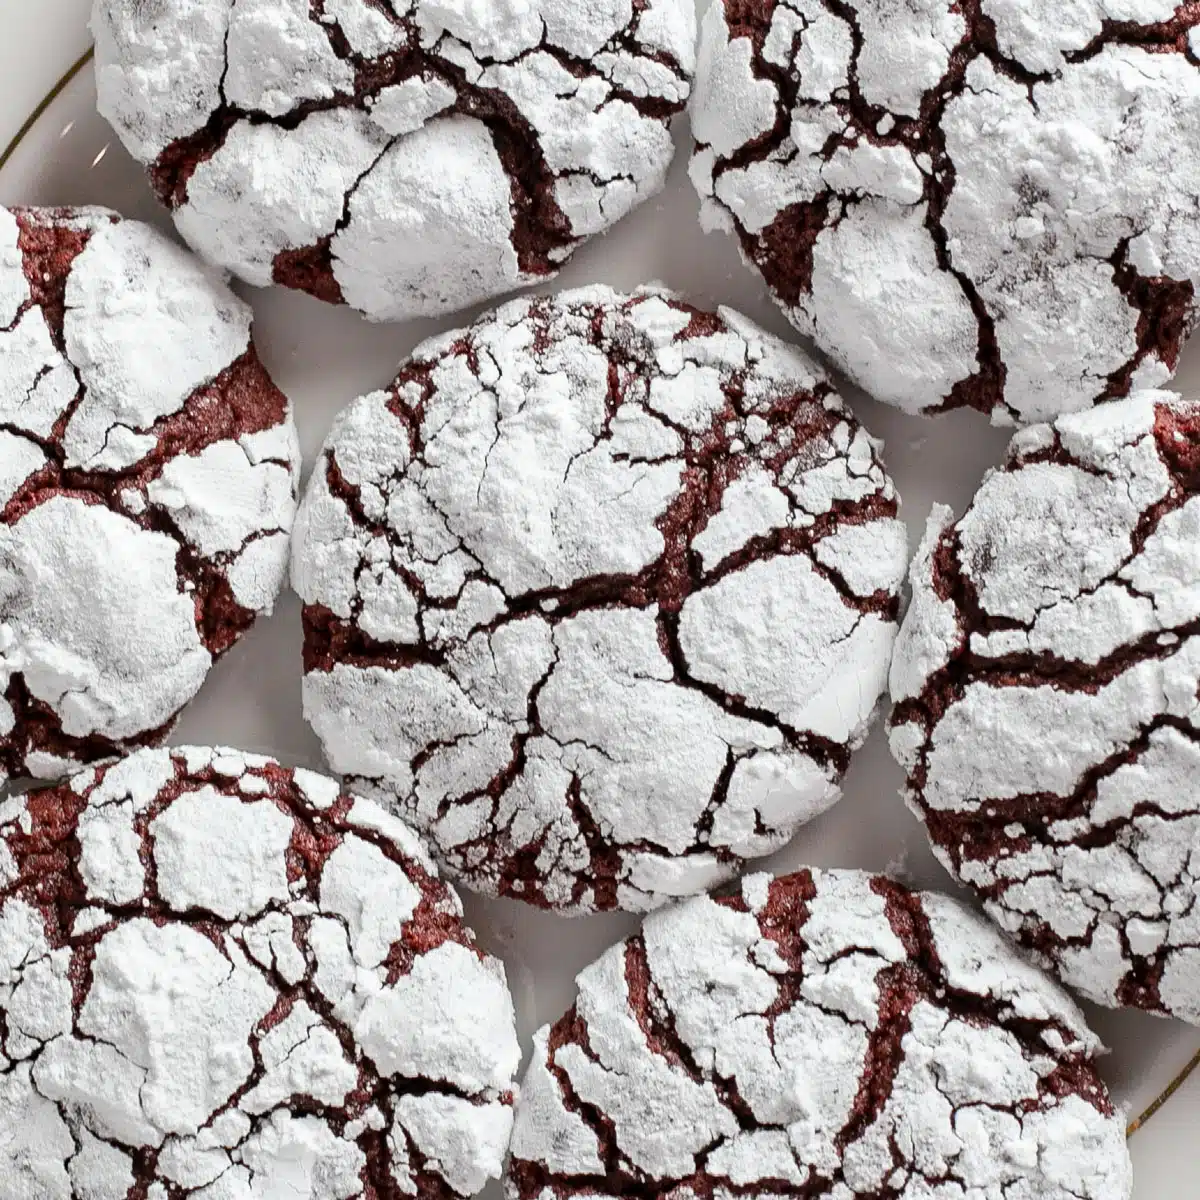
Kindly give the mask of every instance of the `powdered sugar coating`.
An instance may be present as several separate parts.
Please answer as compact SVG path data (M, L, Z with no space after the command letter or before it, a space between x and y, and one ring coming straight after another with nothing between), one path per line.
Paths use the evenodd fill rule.
M1128 1200L1133 1183L1122 1123L1093 1067L1100 1045L1065 992L1016 954L987 923L942 895L910 893L887 880L854 873L812 870L781 878L749 876L736 895L697 898L647 919L643 931L612 949L579 976L579 1000L561 1020L539 1032L519 1103L505 1188L511 1200L663 1194L727 1198L739 1195L791 1195L846 1200L1028 1197L1040 1200Z
M885 680L907 550L895 492L872 442L809 360L732 312L704 313L652 288L628 297L595 288L506 306L470 327L420 346L391 389L356 401L335 423L303 503L294 545L293 583L306 605L305 711L335 769L368 786L432 839L446 869L472 887L572 913L611 908L646 910L729 877L744 860L769 853L835 800L851 753L864 739Z
M662 187L674 152L669 123L688 101L695 64L695 12L692 0L319 0L94 0L99 107L133 155L148 167L159 197L172 209L180 232L199 253L255 285L283 283L386 321L453 311L552 276L583 240L604 231Z
M761 271L786 315L871 394L914 414L970 405L1007 424L1043 421L1167 381L1196 318L1195 289L1200 279L1200 168L1192 148L1200 144L1200 64L1194 46L1200 8L1193 0L1082 0L1063 5L1040 0L854 0L716 0L703 23L693 122L698 146L691 167L707 226L735 233L747 262Z
M513 1079L520 1057L503 966L482 953L461 921L461 906L408 829L369 803L340 793L336 784L236 750L142 750L115 766L86 771L59 788L10 799L0 814L0 1045L0 1170L7 1196L44 1200L184 1196L207 1200L377 1200L398 1195L468 1198L499 1173L512 1121Z
M1200 407L1165 393L1147 393L1019 434L1006 467L989 476L961 521L944 509L935 515L912 572L914 600L902 630L891 674L893 750L908 773L908 801L928 829L937 855L961 880L978 890L990 915L1079 991L1102 1004L1143 1008L1200 1024L1200 775Z
M251 312L215 275L149 227L101 210L0 209L0 778L61 775L75 762L90 762L162 738L178 712L198 690L212 664L273 602L283 582L297 489L298 447L287 401L265 374L251 342Z

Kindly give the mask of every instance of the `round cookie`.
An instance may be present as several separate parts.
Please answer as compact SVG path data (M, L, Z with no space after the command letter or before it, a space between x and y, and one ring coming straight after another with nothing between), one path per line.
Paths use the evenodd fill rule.
M272 604L284 580L298 479L298 447L288 402L266 373L251 342L251 312L217 276L150 227L101 210L0 209L0 781L27 776L47 778L165 737L180 709L196 694L211 666Z
M333 765L428 835L449 872L474 889L572 913L619 908L638 911L705 889L786 842L801 824L834 803L851 753L864 739L886 679L907 558L896 493L872 441L808 360L733 312L704 313L659 290L625 296L595 288L509 304L470 328L420 346L390 389L358 400L335 422L301 507L293 556L293 584L305 603L305 710Z
M9 799L0 809L0 1173L8 1196L42 1199L191 1196L199 1200L278 1200L285 1196L375 1200L406 1194L441 1200L472 1196L499 1174L512 1123L513 1079L520 1057L503 966L480 951L461 920L461 905L408 829L371 803L345 795L331 779L235 750L189 748L142 751L113 766L93 769L56 788Z
M730 1200L736 1196L990 1200L1003 1196L1049 1200L1129 1200L1133 1182L1122 1122L1093 1066L1101 1046L1066 993L1015 953L986 922L941 894L914 894L892 882L853 872L811 870L780 878L749 876L735 895L697 898L648 918L643 929L580 973L578 1002L561 1020L535 1035L533 1059L522 1085L506 1178L508 1200L665 1195Z
M1007 466L989 475L961 521L937 508L912 571L913 602L904 623L891 673L893 751L908 773L907 801L926 826L939 859L979 894L990 915L1077 990L1101 1004L1142 1008L1200 1024L1200 407L1164 393L1148 393L1028 430L1014 438Z
M396 320L457 310L552 276L585 239L605 231L662 187L675 150L669 125L689 99L695 64L695 11L691 0L323 0L94 0L98 105L132 155L147 166L153 186L197 252L255 286L277 283L356 308L373 320Z
M703 25L693 118L697 148L691 168L707 227L733 232L748 263L760 272L789 319L870 394L914 414L975 407L1002 424L1043 421L1166 382L1197 317L1195 288L1200 278L1200 6L1175 0L919 0L903 4L888 0L714 0Z

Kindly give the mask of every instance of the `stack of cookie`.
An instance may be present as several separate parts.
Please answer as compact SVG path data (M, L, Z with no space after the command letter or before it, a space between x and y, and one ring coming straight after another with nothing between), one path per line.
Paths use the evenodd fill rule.
M1195 320L1200 251L1200 5L1162 0L712 0L698 29L689 0L95 0L98 101L193 251L102 208L0 210L0 781L43 785L0 801L0 1200L453 1200L503 1177L508 1199L1128 1200L1134 1191L1122 1119L1095 1067L1102 1048L1070 994L1200 1024L1200 405L1164 389ZM450 313L551 278L577 249L662 189L675 151L671 123L689 103L704 224L732 234L791 322L845 378L917 418L966 407L1021 428L962 516L939 506L912 561L896 487L875 441L817 360L727 308L709 312L656 285L621 294L599 285L514 299L418 346L389 386L354 401L335 421L303 493L293 412L255 353L251 309L227 284L283 285L383 322ZM233 749L161 748L210 669L278 599L289 559L303 611L303 708L339 781ZM891 745L937 857L984 909L849 870L745 874L832 805L889 692ZM571 1010L535 1035L526 1074L504 965L480 949L451 882L568 917L619 910L647 920L581 974Z

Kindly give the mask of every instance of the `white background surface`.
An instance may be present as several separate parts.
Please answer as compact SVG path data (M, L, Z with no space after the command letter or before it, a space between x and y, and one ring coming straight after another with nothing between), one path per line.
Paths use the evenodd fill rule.
M400 361L425 335L466 323L467 318L379 327L305 297L277 290L244 292L256 307L258 346L270 371L295 404L306 468L310 467L335 413L355 396L390 382ZM622 288L659 279L701 305L731 304L785 337L796 338L726 239L702 235L682 153L664 195L578 254L553 287L603 281ZM180 725L173 742L225 743L274 755L289 764L322 767L319 748L300 716L300 603L290 594L282 599L273 619L261 625L219 665ZM166 225L138 171L96 113L89 67L39 121L0 176L0 203L102 204ZM952 886L927 850L921 830L897 797L901 779L878 729L852 766L842 804L804 830L792 846L765 864L775 869L807 864L896 871L917 885ZM570 922L508 903L467 899L468 914L486 946L507 962L525 1045L533 1028L558 1016L573 1000L573 974L635 924L620 915ZM887 443L887 460L900 488L914 541L933 501L952 503L961 512L987 468L1001 460L1007 437L976 414L956 414L929 422L906 417L847 392L862 420ZM86 27L89 0L0 0L0 150L8 143L32 109L90 43ZM1113 1051L1101 1070L1118 1099L1136 1113L1154 1098L1200 1046L1200 1030L1140 1015L1088 1011ZM1200 1071L1131 1142L1136 1171L1136 1200L1194 1200L1200 1193ZM1200 395L1200 335L1182 365L1178 387L1190 396ZM681 147L687 140L686 120L676 127Z

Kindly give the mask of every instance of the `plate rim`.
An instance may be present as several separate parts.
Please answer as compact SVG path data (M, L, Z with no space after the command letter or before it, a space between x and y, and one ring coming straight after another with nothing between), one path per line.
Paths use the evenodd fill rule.
M25 119L0 154L0 173L7 166L21 145L46 113L70 86L76 78L94 59L95 49L93 44L60 76ZM1194 1055L1166 1086L1138 1115L1130 1120L1126 1129L1126 1136L1129 1140L1148 1124L1169 1102L1200 1067L1200 1047Z
M38 123L40 119L94 57L94 46L90 46L66 71L47 92L22 123L0 155L0 172L6 167L23 141Z

